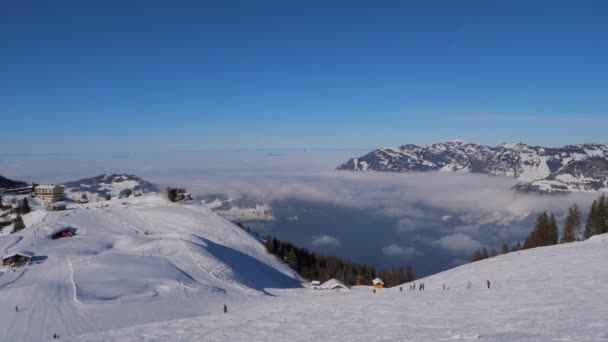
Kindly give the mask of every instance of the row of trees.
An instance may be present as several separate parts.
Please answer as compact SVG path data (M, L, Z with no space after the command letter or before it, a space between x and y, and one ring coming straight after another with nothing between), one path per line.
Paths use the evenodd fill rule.
M486 247L482 247L474 251L474 252L471 258L472 262L478 261L489 258L489 257L493 257L498 255L498 253L493 247L489 253ZM500 254L506 254L510 252L514 252L523 249L521 244L519 241L510 248L506 243L502 245L501 249Z
M394 286L415 280L414 270L410 265L389 270L378 272L372 267L367 265L350 262L339 257L319 255L306 249L268 235L265 239L266 249L272 254L287 262L287 264L299 273L303 278L311 280L318 280L323 282L333 278L343 281L346 285L367 284L371 284L372 280L377 277L381 278L388 287Z
M523 248L530 248L553 245L560 243L567 243L589 238L595 235L608 233L608 199L604 193L600 197L593 202L589 212L583 233L581 235L582 225L582 217L580 208L575 204L569 208L564 221L564 226L561 236L558 236L558 227L554 215L550 215L545 212L538 216L534 228L526 240Z
M555 245L559 243L568 243L590 238L592 236L600 234L608 233L608 199L605 193L592 203L583 232L581 232L582 228L582 214L580 209L577 204L573 204L567 211L560 237L559 228L555 216L546 212L539 214L536 219L534 227L526 239L522 247L519 242L512 247L510 251L546 246ZM489 254L485 247L475 251L470 261L477 261L498 255L493 249ZM504 244L501 251L504 254L509 252L508 246Z

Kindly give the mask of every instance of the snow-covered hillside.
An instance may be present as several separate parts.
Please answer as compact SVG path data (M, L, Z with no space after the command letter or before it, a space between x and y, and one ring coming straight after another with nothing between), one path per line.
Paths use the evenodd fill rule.
M62 184L65 189L67 196L75 200L81 199L84 193L90 201L105 200L107 195L114 197L126 197L133 193L143 193L158 192L157 187L149 182L144 180L137 176L126 174L104 174L93 177L82 179Z
M518 143L508 143L493 147L464 142L459 140L420 146L409 144L398 147L377 149L361 157L351 159L338 167L339 170L407 172L412 171L470 172L513 177L522 182L514 188L519 191L552 192L582 191L586 192L601 191L608 191L608 145L592 144L570 145L559 148L549 148Z
M20 232L0 237L0 254L4 257L16 252L34 254L33 264L16 268L0 267L0 341L35 341L49 339L55 332L63 337L160 321L197 316L221 311L224 304L231 306L262 301L269 288L297 288L302 283L295 272L267 252L261 243L243 230L199 205L173 204L156 194L79 205L70 205L66 211L46 212L39 208L24 216L26 228ZM77 236L53 239L53 235L64 229L75 232Z
M371 287L355 287L350 291L319 291L304 289L273 291L278 297L267 297L256 303L235 303L227 315L220 313L193 318L144 325L76 337L75 341L313 341L461 341L471 340L492 341L608 341L608 266L608 235L594 237L588 241L522 251L508 254L466 265L417 281L425 283L425 291L408 291L408 284L403 285L403 293L398 288L380 289L373 295ZM493 283L490 289L486 288L486 279Z

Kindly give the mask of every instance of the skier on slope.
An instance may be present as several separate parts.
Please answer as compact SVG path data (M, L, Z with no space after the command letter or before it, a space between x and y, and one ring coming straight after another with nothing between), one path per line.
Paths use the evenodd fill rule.
M491 283L488 279L486 282L488 290L489 289L491 288Z
M424 291L424 283L420 283L419 287L419 291Z
M226 305L224 304L223 310L225 314L227 314L228 310Z

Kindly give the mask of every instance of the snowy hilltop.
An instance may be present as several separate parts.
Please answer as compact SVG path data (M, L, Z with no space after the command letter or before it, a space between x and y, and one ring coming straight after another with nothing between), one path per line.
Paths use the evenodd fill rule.
M410 284L386 289L379 289L374 293L369 286L352 287L351 291L299 289L273 291L278 297L267 297L257 303L239 303L226 315L221 312L199 317L148 324L75 337L74 341L312 341L461 341L476 340L502 342L525 341L604 341L608 339L608 287L604 286L608 279L608 268L603 261L608 258L608 235L597 235L586 241L519 251L469 264L416 281L416 291L408 291ZM420 283L424 283L424 291L418 291Z
M446 142L420 146L409 144L394 148L383 148L377 149L361 157L351 159L337 168L338 170L404 172L417 171L421 172L432 171L475 173L514 177L521 182L514 187L517 191L532 192L565 192L580 191L585 192L608 191L608 145L592 144L570 145L557 148L551 148L515 143L508 143L493 147L453 140Z
M0 268L0 341L36 341L49 339L55 333L63 337L160 321L204 315L221 310L225 303L230 308L238 303L255 302L267 296L269 288L299 288L302 281L295 272L268 252L257 238L198 204L171 203L159 194L153 193L140 196L81 204L69 203L66 211L45 211L37 199L30 198L31 212L24 215L25 228L15 233L10 226L3 229L0 238L0 254L7 265Z
M138 176L126 174L115 174L105 174L61 184L65 189L67 196L78 200L82 194L86 195L89 201L93 201L99 199L106 199L108 196L113 197L126 197L134 193L144 193L157 192L159 188L147 181L142 179Z

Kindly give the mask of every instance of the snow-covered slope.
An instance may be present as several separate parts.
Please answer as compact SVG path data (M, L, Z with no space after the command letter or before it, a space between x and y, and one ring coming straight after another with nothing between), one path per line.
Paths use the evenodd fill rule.
M82 194L86 194L89 201L97 201L97 199L105 200L107 194L113 197L126 197L131 193L143 193L158 192L157 187L135 175L123 174L105 174L97 176L78 180L62 184L65 188L66 194L73 199L81 199Z
M425 283L425 291L408 291L408 284L403 285L403 293L397 288L381 289L374 294L371 287L355 287L350 291L318 291L307 289L274 291L279 297L267 297L258 303L247 303L230 308L227 315L221 313L199 317L138 326L82 336L74 339L80 341L342 341L460 341L474 340L511 342L516 341L608 341L608 266L608 235L594 237L588 241L522 251L508 254L466 265L416 281ZM491 289L486 288L486 280L492 281ZM449 289L443 290L443 283Z
M416 171L471 172L514 177L522 182L514 188L520 191L553 192L578 191L608 191L608 145L592 144L570 145L559 148L548 148L517 143L508 143L493 147L480 145L455 140L441 143L419 146L410 144L394 148L385 148L377 149L361 157L351 159L337 168L340 170L405 172Z
M202 315L221 310L223 304L256 302L261 300L268 288L283 288L300 287L301 281L294 271L268 253L260 242L238 227L199 205L173 204L156 194L80 205L74 203L67 211L49 212L38 210L24 216L27 227L20 232L0 237L0 254L6 256L14 252L27 251L35 253L34 264L19 268L0 267L0 341L35 341L49 338L54 333L66 336L130 326L138 324ZM58 239L51 238L54 233L68 227L76 231L77 236Z

